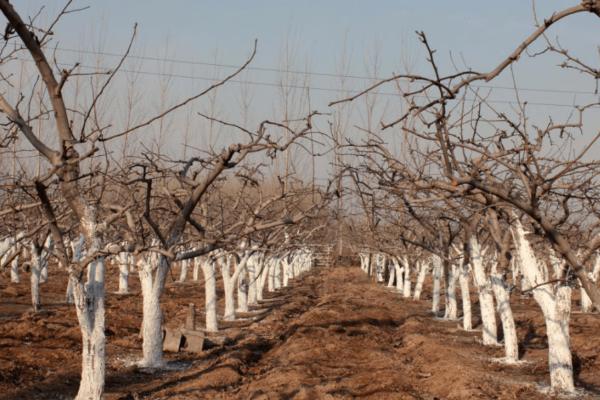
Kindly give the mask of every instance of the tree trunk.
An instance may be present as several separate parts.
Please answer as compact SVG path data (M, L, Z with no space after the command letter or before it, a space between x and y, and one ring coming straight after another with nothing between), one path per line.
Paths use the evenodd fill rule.
M442 273L442 261L440 257L434 254L433 259L433 272L432 270L433 278L433 282L432 305L432 310L433 314L437 316L439 314L440 304L439 306L440 298L441 277Z
M40 275L40 283L47 283L48 279L48 261L47 256L43 261L41 266Z
M201 257L198 257L194 258L193 276L192 277L194 281L198 281L199 277L199 271L200 271L203 260L203 258Z
M248 304L253 306L257 304L257 290L258 286L257 281L258 277L257 273L258 263L260 255L255 253L256 254L252 255L247 264L248 280Z
M551 284L543 284L548 281L526 237L521 223L517 219L513 232L513 236L521 264L522 272L528 283L532 285L533 296L540 307L544 316L548 341L550 381L552 391L574 393L574 388L572 357L570 349L569 324L571 301L571 288L560 284L553 288Z
M404 280L403 291L403 297L405 298L409 298L411 294L411 290L410 271L410 265L408 260L406 256L404 258L403 256L404 273L404 277L403 282Z
M258 286L257 287L257 301L263 300L264 287L269 274L269 262L263 255L260 259L258 266L259 276L257 282Z
M159 263L166 262L163 256L149 255L138 266L138 272L142 289L143 307L142 337L143 339L143 358L140 363L140 366L148 368L160 368L164 365L162 343L163 339L162 322L162 314L160 306L160 300L161 288L157 279Z
M592 300L591 299L583 287L580 282L581 304L582 312L592 312L593 308ZM596 284L598 280L598 276L600 275L600 256L596 254L594 265L591 273L589 273L589 277L590 281Z
M444 319L453 320L458 319L458 309L456 293L456 283L458 276L457 266L453 263L451 264L445 261L447 273L446 286L446 301L445 303L446 307L444 315Z
M237 312L243 312L245 313L249 311L248 306L248 293L249 289L248 276L248 261L246 264L241 270L238 277L237 294Z
M38 312L40 305L40 298L39 289L41 269L42 260L40 256L34 248L31 257L30 277L31 285L31 293L32 307L34 312Z
M392 262L388 264L389 273L389 277L387 285L387 287L392 288L394 287L394 283L398 281L398 279L395 279L396 274L395 272L396 268L394 263L392 260Z
M291 264L288 262L289 256L288 254L281 259L281 262L283 270L283 284L282 282L283 287L287 287L289 285L289 281L291 273Z
M217 332L218 328L216 304L217 303L216 286L215 261L208 258L201 266L205 281L205 296L206 330L209 332Z
M94 278L84 285L71 276L70 280L74 280L73 287L74 302L82 336L82 369L80 385L75 400L100 400L103 392L105 379L105 333L104 276L104 260L100 258L93 262Z
M225 306L223 319L228 321L235 320L235 306L234 291L237 283L235 278L231 274L231 264L233 260L233 256L228 256L226 257L220 258L221 269L223 282L224 292Z
M497 345L497 327L495 315L492 285L489 278L486 274L483 264L481 249L477 240L474 236L470 238L471 257L471 261L473 269L474 280L477 286L478 291L482 324L482 339L484 345Z
M277 290L281 288L281 259L278 257L276 257L273 265L274 269L274 273L273 276L274 280L273 283L274 283L273 287L276 291Z
M185 282L187 276L189 264L190 262L187 258L186 260L182 260L180 263L181 267L180 271L180 275L178 281L181 282Z
M11 282L14 283L19 283L20 281L18 265L18 256L17 256L12 260L11 265Z
M376 275L377 283L381 283L385 281L384 276L385 269L386 263L386 256L383 254L379 253L378 255L377 253L376 264Z
M132 256L127 252L122 252L118 254L116 259L119 266L119 286L118 293L125 294L129 293L128 288L128 284L129 268L130 260Z
M393 257L392 260L393 266L394 264L394 268L396 279L396 290L398 293L403 292L404 287L403 276L403 270L397 257Z
M422 292L422 289L425 278L429 268L427 263L426 261L422 261L419 265L419 272L416 283L413 298L415 300L419 300Z
M469 267L467 263L466 265L461 257L460 263L461 267L459 278L459 282L461 293L462 304L463 318L463 329L466 331L472 331L472 320L471 301L470 297L469 276Z
M513 314L510 304L510 298L507 284L501 274L494 270L493 269L491 276L491 281L494 294L496 300L498 313L499 313L502 325L504 338L505 356L506 361L510 363L518 361L518 342Z

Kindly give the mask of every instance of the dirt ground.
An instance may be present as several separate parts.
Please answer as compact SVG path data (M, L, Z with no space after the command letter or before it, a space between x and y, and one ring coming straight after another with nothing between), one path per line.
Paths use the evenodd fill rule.
M137 337L142 317L137 276L130 276L132 295L114 295L116 281L108 284L106 399L342 399L361 398L384 399L545 399L544 389L548 384L547 347L541 315L532 300L513 294L513 304L524 363L516 365L506 365L497 361L504 349L481 346L479 331L463 332L458 321L444 321L431 317L428 287L421 301L404 300L399 294L369 281L358 267L318 268L276 294L268 294L259 309L235 323L220 322L226 342L199 355L187 353L166 354L169 361L165 370L140 370L134 364L141 356L141 340ZM66 275L54 275L41 287L44 312L34 315L29 311L28 276L21 285L7 285L5 276L0 281L0 399L68 399L76 393L80 366L80 336L73 307L63 304ZM600 398L600 360L597 355L600 342L600 316L575 313L572 318L571 332L577 383L582 399ZM184 322L187 303L196 303L201 321L204 301L202 282L169 283L163 298L164 321L175 328Z

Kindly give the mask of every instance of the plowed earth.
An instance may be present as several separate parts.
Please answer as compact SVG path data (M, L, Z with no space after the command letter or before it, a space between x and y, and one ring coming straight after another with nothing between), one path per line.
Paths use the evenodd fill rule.
M385 399L548 399L544 391L548 384L547 346L541 313L532 300L513 293L512 303L517 323L523 363L509 366L497 360L503 356L503 347L483 347L479 331L463 332L459 322L434 319L430 312L430 290L427 284L421 301L404 299L394 291L372 282L357 268L336 267L314 270L276 293L269 293L260 307L237 322L220 322L225 345L216 345L202 354L166 353L167 365L163 370L141 370L134 363L141 358L141 341L138 336L141 319L141 302L137 277L130 276L131 295L114 295L116 282L109 282L107 292L107 360L106 399L341 399L362 398ZM74 397L78 386L80 363L80 335L73 307L63 304L66 275L56 274L41 288L43 311L35 315L30 312L28 283L8 284L5 275L0 282L0 399L65 399ZM600 398L600 316L574 313L571 328L576 378L582 399ZM166 326L177 327L184 323L187 303L195 303L201 321L204 301L202 282L168 283L162 302ZM476 303L473 315L479 315ZM106 275L116 277L116 270Z

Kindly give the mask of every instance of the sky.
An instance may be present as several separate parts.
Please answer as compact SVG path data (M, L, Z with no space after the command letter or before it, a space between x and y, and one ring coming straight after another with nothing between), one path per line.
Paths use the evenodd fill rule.
M240 65L250 53L254 40L258 39L258 51L249 71L238 80L249 82L251 106L250 124L281 115L281 90L277 88L278 82L285 81L291 86L305 85L303 79L310 78L311 108L332 113L326 103L344 96L346 90L360 90L370 83L373 76L386 77L408 65L416 73L432 73L414 31L425 31L443 71L453 73L456 64L482 71L489 70L506 57L534 28L532 3L525 0L485 1L477 0L434 1L383 0L363 1L353 0L300 1L282 0L225 1L159 0L75 0L73 7L90 8L65 16L55 29L54 43L57 59L66 66L78 60L84 65L110 67L119 60L110 54L121 54L127 46L134 23L139 24L132 54L143 58L133 58L124 68L146 72L139 80L142 90L139 113L147 114L206 86L209 81L233 71L222 65ZM532 103L533 114L542 119L552 115L559 119L569 111L567 105L597 99L592 81L557 67L559 60L551 55L540 58L523 57L514 68L522 98ZM549 38L557 37L578 56L596 65L599 61L600 23L594 15L577 15L563 21L549 31ZM240 122L240 85L232 83L212 105L219 116ZM32 15L45 5L39 21L49 21L63 5L63 0L23 0L15 3L20 13ZM505 87L512 85L511 74L505 73L489 85L497 87L490 98L500 103L514 100L514 93ZM546 0L536 2L537 13L542 18L555 11L577 4L574 0ZM398 112L393 105L379 111L381 116L390 118ZM365 116L357 110L350 124L365 124ZM170 128L182 130L182 116L170 120ZM283 74L281 69L310 71L311 75ZM162 102L158 100L161 82L170 89ZM203 99L195 110L205 111L211 106L210 99ZM116 96L117 100L108 105L122 110L123 96ZM307 106L301 105L295 110L299 116ZM214 138L208 140L209 145L217 145ZM347 78L335 77L343 71Z

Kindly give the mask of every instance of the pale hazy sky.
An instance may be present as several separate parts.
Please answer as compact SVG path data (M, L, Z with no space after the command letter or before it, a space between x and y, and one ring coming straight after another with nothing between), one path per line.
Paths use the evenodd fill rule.
M78 60L95 66L94 55L69 52L64 48L120 54L126 46L134 23L138 23L138 37L132 53L137 55L200 62L239 65L248 54L254 40L258 38L258 53L252 67L279 69L286 40L293 53L289 68L336 74L345 50L351 64L346 70L350 75L364 76L376 56L380 64L378 75L383 77L400 70L401 60L411 60L417 72L430 73L414 31L425 30L445 72L453 72L450 54L457 63L465 62L475 70L489 70L504 58L534 27L531 1L524 0L484 1L480 0L428 1L389 0L358 1L340 0L308 1L276 0L201 1L183 0L75 0L74 7L91 6L88 10L66 16L55 30L58 61L68 63ZM563 116L569 109L559 105L586 102L595 99L593 81L582 78L576 73L560 71L557 57L546 56L540 59L523 58L514 68L520 87L527 89L521 93L522 99L528 100L540 118L550 115ZM551 29L549 37L560 36L561 43L583 59L599 66L600 19L590 15L579 15L567 19ZM213 78L231 72L228 68L185 63L159 63L154 60L134 60L137 68L147 73L166 72L175 76L171 81L171 97L177 98L206 85L208 81L197 78ZM259 84L251 85L253 103L251 120L260 120L277 114L276 84L282 76L276 72L253 69L242 78ZM327 103L341 96L339 78L311 74L310 79L312 108L328 112ZM63 6L64 0L24 0L15 3L20 12L33 14L45 3L45 20ZM539 17L547 16L553 11L577 4L576 0L538 0L536 5ZM220 114L232 118L240 112L233 95L224 94L219 103ZM491 98L500 102L515 99L511 91L500 88L494 91ZM365 79L349 78L345 82L346 88L358 90L368 84ZM143 85L148 94L159 78L148 74ZM504 73L493 86L510 86L510 74ZM118 59L104 54L100 64L113 65ZM394 114L393 106L385 111L389 116ZM155 100L155 96L147 95L145 101Z

